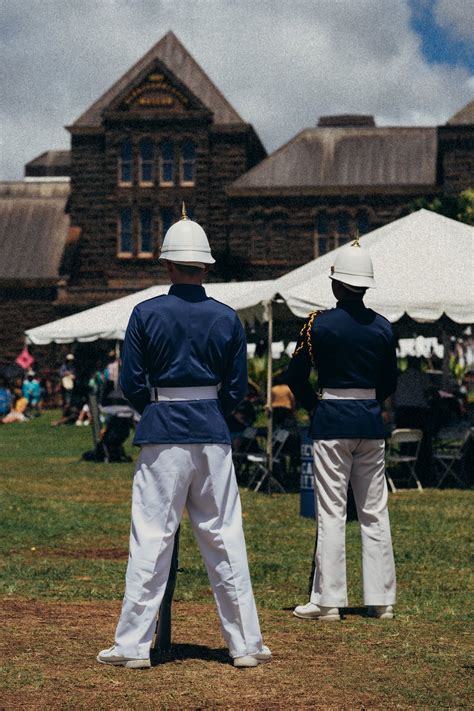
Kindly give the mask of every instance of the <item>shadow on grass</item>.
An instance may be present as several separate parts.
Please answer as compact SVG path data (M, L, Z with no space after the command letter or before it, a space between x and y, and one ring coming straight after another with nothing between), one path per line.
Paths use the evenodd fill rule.
M203 645L189 644L178 644L172 644L171 650L167 652L163 652L152 650L150 657L152 666L156 666L176 661L191 659L196 659L206 661L212 661L224 664L231 664L231 659L226 649L222 648L212 648Z

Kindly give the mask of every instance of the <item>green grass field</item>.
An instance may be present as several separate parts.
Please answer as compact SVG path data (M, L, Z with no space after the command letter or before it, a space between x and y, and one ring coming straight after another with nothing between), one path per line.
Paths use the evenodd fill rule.
M271 646L273 636L289 632L285 644L303 645L317 633L321 650L337 647L351 672L350 679L336 675L331 688L355 691L359 688L375 695L372 707L399 708L469 708L469 678L473 661L469 659L470 559L469 539L472 525L472 492L457 490L407 490L390 496L390 507L398 580L397 620L390 624L366 619L358 608L362 605L358 523L347 524L348 577L351 608L342 624L302 623L291 617L290 608L305 601L314 542L314 522L300 517L298 494L268 496L242 490L242 499L248 552L257 603L266 620L265 636ZM69 427L50 428L51 413L27 423L0 427L0 464L2 495L0 594L7 603L30 601L58 604L97 603L121 600L127 553L131 481L133 469L131 464L99 464L79 461L82 452L92 447L90 428ZM205 571L185 517L182 527L180 567L175 598L183 615L187 604L213 605ZM18 678L6 673L5 693L31 690L32 679L24 669ZM385 672L369 682L359 676L371 659L383 660ZM225 704L218 695L207 697L208 706ZM356 697L341 696L341 706L350 708ZM298 696L291 704L303 707L311 701ZM171 696L163 701L163 708L177 708ZM254 708L277 708L260 700ZM119 708L135 708L133 700ZM197 709L197 701L182 707ZM278 673L285 674L284 663ZM104 647L112 641L104 638Z

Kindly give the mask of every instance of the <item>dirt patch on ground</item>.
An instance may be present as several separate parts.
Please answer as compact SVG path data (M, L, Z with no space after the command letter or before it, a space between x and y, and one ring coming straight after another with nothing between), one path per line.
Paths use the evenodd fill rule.
M99 665L94 659L98 651L111 644L120 604L115 602L87 603L71 603L5 600L1 612L3 672L4 679L0 707L6 709L112 709L116 711L134 709L199 709L203 708L248 709L314 708L323 709L379 709L396 707L385 694L374 693L370 679L381 680L386 672L386 665L374 650L367 649L356 659L345 651L344 634L337 642L319 636L316 628L292 617L289 613L262 611L261 622L274 655L272 662L254 669L238 670L231 665L220 635L216 612L213 605L174 603L173 638L174 645L171 654L153 660L155 665L149 670L129 670Z

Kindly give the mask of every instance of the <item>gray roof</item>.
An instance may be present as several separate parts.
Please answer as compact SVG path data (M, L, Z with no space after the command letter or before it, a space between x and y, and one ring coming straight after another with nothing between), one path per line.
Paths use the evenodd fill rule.
M69 216L64 212L69 193L69 181L62 182L0 182L0 281L31 281L54 280L58 278L61 260L67 239L69 226Z
M191 92L214 114L214 123L219 124L229 124L244 123L242 119L199 65L175 36L173 32L170 31L156 44L107 91L74 122L72 127L100 127L102 123L101 112L130 85L156 60L162 62L178 80L188 87Z
M68 176L70 172L71 155L69 150L49 150L34 158L25 165L25 176Z
M305 129L294 138L232 184L230 192L249 189L310 189L364 187L376 187L434 185L436 178L437 141L437 128L388 128L368 127Z
M465 106L448 120L447 123L449 125L465 125L474 124L474 100Z

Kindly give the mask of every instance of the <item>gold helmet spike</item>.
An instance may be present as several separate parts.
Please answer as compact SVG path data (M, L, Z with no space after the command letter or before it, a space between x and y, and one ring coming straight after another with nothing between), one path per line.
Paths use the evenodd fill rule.
M186 202L182 201L182 207L181 216L181 220L187 220L187 217L185 203Z
M356 233L354 242L351 245L351 246L356 247L361 247L359 240L359 231L360 230L356 229Z

